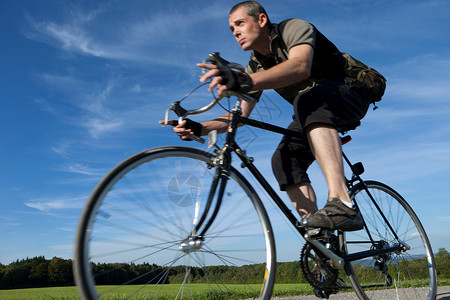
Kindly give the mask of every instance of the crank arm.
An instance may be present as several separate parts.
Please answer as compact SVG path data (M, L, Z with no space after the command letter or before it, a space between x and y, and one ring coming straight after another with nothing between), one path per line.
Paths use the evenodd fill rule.
M333 268L337 269L343 266L344 264L344 259L340 257L327 248L320 242L315 239L307 232L304 236L305 239L323 254L331 260L330 264Z

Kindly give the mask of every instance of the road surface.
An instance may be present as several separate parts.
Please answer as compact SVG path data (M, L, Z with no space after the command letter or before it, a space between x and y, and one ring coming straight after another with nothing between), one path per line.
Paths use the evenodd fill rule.
M450 286L439 286L438 289L437 296L436 300L450 300ZM352 293L338 293L340 294L336 294L330 295L330 296L329 300L358 300L356 294ZM304 296L282 297L275 297L272 299L277 300L316 300L320 299L316 297L313 295L306 295L308 296ZM396 297L392 297L393 300Z

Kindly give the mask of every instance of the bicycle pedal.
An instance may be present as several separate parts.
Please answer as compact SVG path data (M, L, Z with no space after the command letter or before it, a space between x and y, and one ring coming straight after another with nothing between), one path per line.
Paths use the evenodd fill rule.
M313 290L316 297L319 298L325 299L329 299L329 295L332 294L328 291L314 288L314 290Z

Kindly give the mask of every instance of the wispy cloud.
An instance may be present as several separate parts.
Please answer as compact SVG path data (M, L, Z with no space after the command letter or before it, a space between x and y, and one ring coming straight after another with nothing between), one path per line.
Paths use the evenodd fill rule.
M35 21L30 15L26 16L31 29L24 33L29 38L61 48L67 51L100 57L107 57L108 53L97 44L95 36L93 36L89 29L93 21L107 8L98 6L97 8L84 11L75 5L68 5L60 2L60 13L64 16L60 22L54 21Z
M0 216L0 223L4 226L20 226L21 224L21 223L18 218L14 217L6 216Z
M94 65L81 68L79 64L75 70L70 65L53 73L40 74L39 78L60 92L61 98L47 99L42 97L34 101L42 110L49 112L58 118L80 128L87 133L87 137L96 139L113 134L124 132L128 129L149 125L149 120L160 120L169 102L167 91L174 91L170 84L176 84L178 90L184 82L194 80L189 76L165 85L163 90L152 80L159 77L154 65L164 65L183 69L189 73L195 68L191 58L186 58L196 46L186 49L191 39L195 45L205 43L204 39L195 35L198 27L208 28L207 24L213 19L215 25L219 15L226 23L226 13L228 6L221 3L213 3L202 9L156 11L145 14L129 16L125 14L114 23L108 22L109 28L103 25L111 8L108 3L102 3L89 9L74 4L68 6L61 3L62 17L52 19L40 20L28 15L29 28L25 35L29 38L41 42L62 50L66 55L61 58L66 61L80 62L79 55L93 57ZM148 72L148 77L133 77L133 73L139 73L143 64L149 64L153 67ZM53 151L62 155L63 148L54 146ZM180 43L180 36L183 36L183 46L186 51L179 51ZM164 98L168 103L163 107L162 102L154 99Z
M73 24L64 25L60 25L53 23L41 23L36 25L36 29L42 34L54 40L58 44L65 50L79 52L83 54L91 55L99 57L107 57L111 56L109 53L99 47L89 35L80 26L76 26Z
M28 17L31 29L25 34L28 38L42 42L61 49L69 53L73 53L113 60L124 60L142 63L161 64L181 67L185 67L183 60L184 53L178 51L180 44L180 36L184 37L182 46L186 47L186 43L191 40L197 44L204 40L194 35L194 28L211 20L215 20L219 16L225 20L227 7L215 2L203 10L174 11L160 12L139 17L127 18L121 18L118 22L107 27L102 26L103 18L103 12L109 8L107 6L93 10L85 10L71 6L70 11L62 21L36 21L32 18ZM166 51L161 51L162 47Z
M69 152L70 146L71 143L67 141L60 141L56 146L52 147L51 146L51 150L63 157L66 158L69 156Z
M121 129L124 123L125 122L119 119L114 120L106 119L95 118L91 118L84 123L83 124L87 129L90 135L95 138L107 133L117 131Z
M83 164L75 163L77 164L68 164L63 167L62 170L69 173L73 173L78 174L92 176L102 176L106 173L104 169L95 169Z
M63 198L65 197L47 198L42 198L32 199L24 203L28 207L33 208L43 212L49 212L57 210L74 209L79 209L83 207L86 201L87 197L85 196L80 196L76 197L71 197Z
M405 60L384 68L389 72L388 85L388 92L390 96L403 99L409 101L419 99L423 103L448 103L450 89L447 84L450 80L450 75L447 70L450 69L450 59L448 59L450 52L440 53L431 52L411 57L407 57Z

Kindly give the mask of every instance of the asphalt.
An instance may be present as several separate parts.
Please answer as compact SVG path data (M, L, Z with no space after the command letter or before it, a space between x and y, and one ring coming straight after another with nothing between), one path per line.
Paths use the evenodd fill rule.
M437 298L435 299L442 300L450 300L450 286L440 286L438 287ZM339 294L330 295L330 300L354 300L352 299L358 300L356 294L352 293L337 293ZM305 296L301 296L283 297L275 297L272 299L277 300L316 300L320 299L318 298L313 295L309 295ZM394 294L391 299L395 299Z

